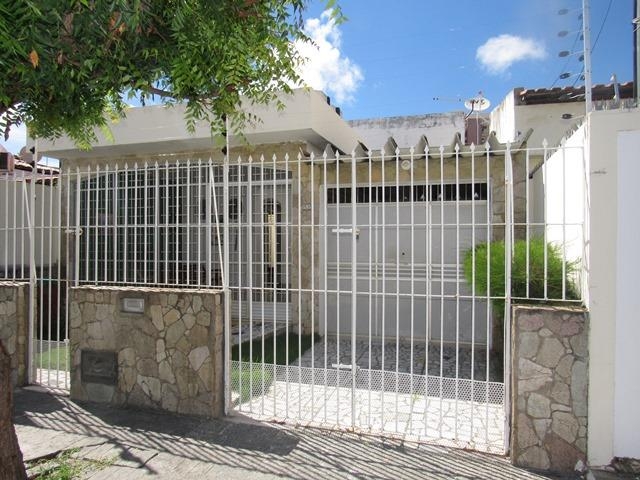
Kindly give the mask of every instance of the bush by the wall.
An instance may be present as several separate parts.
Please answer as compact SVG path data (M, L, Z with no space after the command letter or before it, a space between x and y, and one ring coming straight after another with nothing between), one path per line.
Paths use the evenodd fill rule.
M545 243L542 237L533 237L528 243L524 240L514 241L511 269L511 296L515 299L535 301L556 301L563 300L563 272L565 277L564 300L574 300L579 298L574 278L578 262L563 261L561 248L550 243L546 243L546 277L545 273ZM505 294L505 241L478 244L475 249L466 252L463 265L465 278L470 285L475 281L476 294L497 297L493 301L496 306L502 305ZM529 251L529 257L527 262L527 244ZM486 264L490 258L489 271ZM474 266L474 250L475 252L475 269ZM545 279L547 289L545 294ZM527 263L529 268L527 277Z
M577 262L563 262L562 252L561 248L549 243L545 245L544 238L534 237L528 241L529 256L527 260L527 243L524 239L515 241L513 247L511 274L511 297L515 302L532 303L559 301L563 299L563 263L565 280L564 291L564 300L575 300L579 298L578 290L574 280ZM466 280L472 286L475 280L475 294L489 297L494 308L493 313L494 326L492 338L494 360L498 366L502 365L504 308L505 304L505 241L478 244L475 249L467 251L464 258L463 267ZM545 247L547 252L545 277ZM546 299L545 296L545 278L547 284ZM530 267L527 277L527 262ZM488 257L490 262L487 270Z

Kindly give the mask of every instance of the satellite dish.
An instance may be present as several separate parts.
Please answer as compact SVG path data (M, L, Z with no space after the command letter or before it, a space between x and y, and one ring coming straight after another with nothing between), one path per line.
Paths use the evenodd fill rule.
M472 112L479 112L487 110L490 106L490 101L482 96L477 96L472 98L465 101L464 104L465 108L466 108Z

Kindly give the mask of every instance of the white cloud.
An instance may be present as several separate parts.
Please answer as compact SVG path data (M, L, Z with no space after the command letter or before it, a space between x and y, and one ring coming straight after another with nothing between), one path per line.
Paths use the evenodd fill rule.
M476 52L476 58L484 68L493 74L499 74L505 72L510 66L516 62L527 60L540 60L546 58L547 54L543 44L533 39L525 38L507 34L503 34L488 39L484 44L479 47Z
M311 18L305 21L305 32L314 43L306 43L298 41L296 45L300 54L307 59L304 64L300 66L299 71L300 75L306 84L312 88L320 90L335 98L337 103L348 103L354 100L354 95L364 78L361 68L350 59L341 53L341 33L327 10L319 18Z
M27 133L26 126L24 123L16 127L15 125L11 127L9 139L6 142L4 139L4 132L0 137L0 142L6 149L8 151L15 154L19 153L21 148L26 145L26 137Z

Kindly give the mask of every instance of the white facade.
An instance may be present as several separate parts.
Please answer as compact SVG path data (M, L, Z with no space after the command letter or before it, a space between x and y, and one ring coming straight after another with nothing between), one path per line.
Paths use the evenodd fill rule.
M20 172L12 173L0 172L0 246L0 276L7 272L10 278L13 274L14 269L20 270L28 268L30 261L30 223L33 222L34 256L35 266L44 267L56 264L60 256L58 240L52 243L44 240L49 237L49 231L60 216L60 207L59 189L46 184L38 183L32 184L29 180L37 178L52 178L38 175L33 178L31 173ZM25 207L27 197L32 201L28 203L34 210L30 211Z
M348 122L369 149L378 150L384 146L389 137L393 137L399 148L404 149L413 147L422 135L426 136L428 143L431 147L438 147L442 145L449 145L458 133L464 144L465 124L464 112L456 112L421 115L352 120Z
M549 146L556 146L572 126L584 115L585 107L583 102L548 103L533 105L520 104L516 98L519 90L512 90L505 98L490 114L490 130L495 132L498 140L503 143L513 142L530 128L534 130L528 140L528 145L532 147L540 147L546 138ZM567 120L563 118L564 113L573 116Z
M640 457L640 444L637 433L640 429L640 413L637 404L640 393L640 350L637 345L640 334L638 315L640 304L637 289L637 276L640 269L640 257L637 240L640 236L638 209L635 199L640 171L638 160L640 148L640 109L630 110L592 112L588 119L588 156L590 191L589 250L590 369L589 376L589 463L596 465L608 464L614 456Z
M640 311L640 297L637 291L637 276L640 266L640 256L638 252L638 240L640 236L640 227L638 220L637 204L634 200L637 194L637 180L640 176L640 163L637 156L640 151L640 129L632 131L619 131L617 137L618 159L618 218L627 221L618 221L616 245L617 249L616 262L617 266L616 327L614 411L614 431L613 448L615 456L636 458L640 457L640 442L637 435L640 430L640 414L637 407L637 402L640 397L640 376L636 367L640 364L637 341L640 337L640 323L637 316Z

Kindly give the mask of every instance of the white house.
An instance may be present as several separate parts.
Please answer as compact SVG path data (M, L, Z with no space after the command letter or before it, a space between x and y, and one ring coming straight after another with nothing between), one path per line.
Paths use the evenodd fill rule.
M282 98L284 110L260 106L247 106L261 121L226 139L211 137L209 125L197 125L194 133L186 130L181 106L133 108L124 119L112 125L113 142L101 137L91 151L78 150L68 138L37 142L41 154L60 159L61 212L59 225L62 259L71 283L144 287L229 287L228 324L234 342L260 341L259 352L274 350L282 332L322 340L300 364L299 384L341 384L348 369L351 390L364 387L371 393L395 390L396 402L403 394L411 406L414 390L447 401L477 402L490 421L471 431L470 446L488 442L487 451L504 452L507 360L499 355L503 343L508 353L510 292L492 283L484 292L465 276L464 262L477 265L477 247L492 240L507 244L494 258L508 255L515 241L543 235L547 229L544 209L532 213L536 171L546 171L543 154L527 147L532 130L503 144L495 134L488 134L483 144L471 146L463 113L346 122L320 91L297 90ZM506 268L489 266L467 276L505 279Z
M234 221L256 223L249 231L235 226L230 254L231 281L242 291L253 281L253 300L234 306L235 315L269 319L301 316L304 330L350 333L354 326L339 319L349 317L353 305L350 296L328 296L327 302L294 302L299 289L351 290L351 237L341 232L352 229L351 202L344 203L356 182L358 238L358 291L379 290L376 319L371 322L370 296L358 294L357 336L424 338L440 341L486 344L491 339L486 298L473 299L461 272L463 253L494 234L487 222L504 222L504 162L492 160L487 167L487 153L482 146L474 153L463 143L464 115L460 113L382 120L344 121L321 92L298 90L284 100L287 107L283 111L259 106L250 108L262 120L230 139L233 202L241 211ZM67 139L39 142L40 153L60 159L63 173L88 172L81 185L80 222L85 233L80 242L77 271L88 282L97 277L118 282L155 278L156 283L198 283L207 278L219 279L219 267L207 274L206 259L219 260L216 248L197 225L215 205L199 200L208 190L208 179L197 172L190 182L163 190L165 184L177 182L178 169L168 166L157 175L144 172L151 165L189 161L192 169L198 162L223 159L219 144L212 141L207 125L199 125L193 134L186 131L181 107L154 106L130 109L126 118L112 126L114 144L103 138L89 151L80 151ZM155 195L159 210L155 220L147 213L124 214L125 198L115 199L119 192L128 189L128 203ZM191 209L177 233L157 225L164 212ZM152 223L160 239L146 243L144 254L123 254L123 248L150 235ZM216 165L217 198L221 201L223 172ZM503 147L492 138L491 157L504 155ZM308 264L301 249L314 248L314 260ZM116 241L103 225L122 229ZM435 320L430 324L413 319L425 318L427 307ZM424 148L430 147L429 170L425 169ZM152 263L156 258L172 259L173 265ZM358 158L354 173L349 166L352 152ZM250 251L250 241L264 249L260 254ZM92 262L94 256L109 256L108 262ZM381 276L372 287L367 280L372 274ZM434 297L429 308L423 298L428 294ZM270 290L265 297L274 304L264 309L265 291ZM143 181L147 188L126 186ZM113 255L130 255L116 263ZM369 161L367 150L371 149L374 157ZM406 280L410 271L414 282Z

